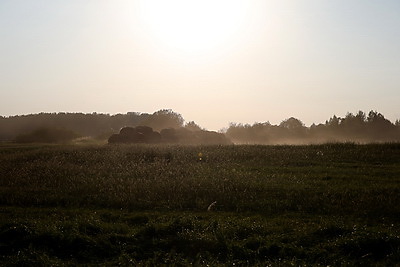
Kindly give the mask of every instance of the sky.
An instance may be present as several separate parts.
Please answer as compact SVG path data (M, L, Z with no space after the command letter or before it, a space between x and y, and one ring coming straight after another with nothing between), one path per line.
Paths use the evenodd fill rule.
M122 113L131 112L152 113L161 109L170 109L182 115L186 121L192 121L209 130L218 130L229 126L230 122L239 123L269 122L275 125L290 117L296 117L308 125L322 123L334 115L344 117L349 112L376 110L393 122L400 117L400 0L394 0L200 0L24 0L0 0L0 115L7 116L46 112Z

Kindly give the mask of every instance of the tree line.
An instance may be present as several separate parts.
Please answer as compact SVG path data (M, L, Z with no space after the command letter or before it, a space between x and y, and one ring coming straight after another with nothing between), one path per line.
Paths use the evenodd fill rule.
M241 124L231 123L226 132L226 136L235 143L250 144L304 144L334 142L355 142L360 143L383 142L400 142L400 121L398 120L394 123L385 118L381 113L372 110L367 114L360 110L357 114L349 113L343 118L339 117L335 115L328 120L323 124L313 124L307 128L302 121L296 118L292 117L283 121L278 125L273 125L268 122L263 123L245 124Z
M134 112L113 115L93 113L89 114L79 113L44 113L16 116L4 117L0 116L0 141L10 141L31 142L37 140L41 142L63 140L85 136L106 140L114 134L118 134L122 128L126 127L149 126L156 132L160 132L164 129L176 129L175 134L183 139L194 140L194 136L188 132L197 132L197 138L203 140L215 136L203 129L193 121L185 122L182 115L169 109L162 109L151 114ZM268 122L249 124L231 123L224 133L226 137L234 143L247 144L300 144L334 142L357 142L361 143L376 142L400 142L400 121L396 120L393 124L380 113L372 110L367 114L360 110L357 114L349 113L343 118L334 115L324 123L306 127L302 121L293 117L286 119L276 126ZM54 136L61 136L57 140Z
M62 129L73 132L77 135L82 136L89 136L102 139L106 139L112 134L118 132L122 128L128 126L134 127L139 125L148 126L158 131L165 128L179 128L185 126L183 117L179 114L169 109L164 109L153 113L153 114L133 112L129 112L125 114L118 114L114 115L94 113L89 114L79 113L44 113L5 117L0 117L0 140L5 141L15 140L19 136L35 132L40 130L49 132ZM194 122L187 123L189 128L198 127Z

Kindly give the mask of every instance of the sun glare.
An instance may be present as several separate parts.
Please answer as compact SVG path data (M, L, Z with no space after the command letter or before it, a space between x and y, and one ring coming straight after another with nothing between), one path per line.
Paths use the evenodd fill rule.
M162 0L145 0L140 3L140 12L141 20L149 35L154 38L158 45L168 48L190 53L203 52L213 50L225 45L234 40L237 35L243 30L245 18L247 14L246 1L224 0L172 0L168 1Z

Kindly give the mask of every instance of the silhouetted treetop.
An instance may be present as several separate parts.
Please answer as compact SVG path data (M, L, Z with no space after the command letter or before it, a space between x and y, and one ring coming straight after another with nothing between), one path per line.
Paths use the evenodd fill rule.
M200 131L203 129L193 121L189 121L191 122L186 123L184 127L187 129L191 131Z
M290 129L288 130L293 130L305 128L305 126L303 122L298 119L294 118L295 117L290 117L290 118L285 120L281 122L279 126L283 128Z
M152 115L147 117L148 118L141 122L141 124L151 127L156 130L160 130L166 128L179 128L183 126L184 122L184 120L181 114L174 112L170 109L164 109L153 113Z

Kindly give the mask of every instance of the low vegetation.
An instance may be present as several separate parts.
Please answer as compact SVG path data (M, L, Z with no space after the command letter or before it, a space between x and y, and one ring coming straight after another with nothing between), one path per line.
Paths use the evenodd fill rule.
M363 265L394 266L400 262L400 144L379 144L359 145L348 143L305 146L192 146L136 144L132 145L27 145L8 144L0 146L0 265L44 265L83 264L136 265L140 264L157 265L161 264L238 265Z

